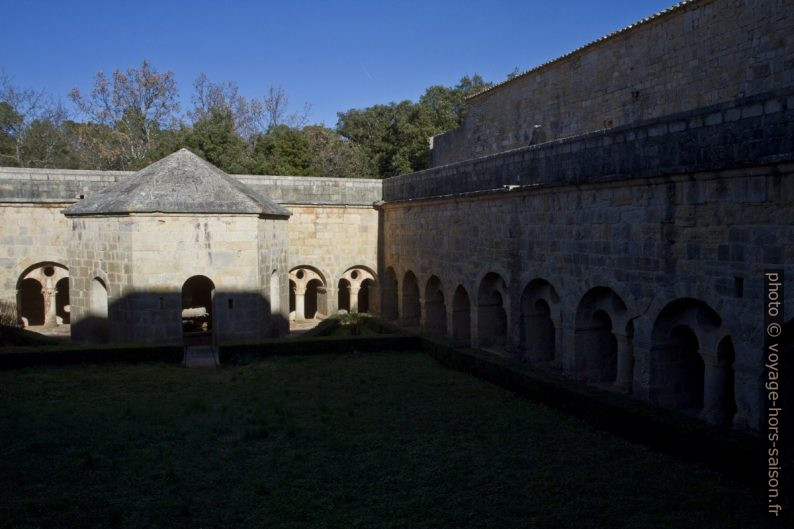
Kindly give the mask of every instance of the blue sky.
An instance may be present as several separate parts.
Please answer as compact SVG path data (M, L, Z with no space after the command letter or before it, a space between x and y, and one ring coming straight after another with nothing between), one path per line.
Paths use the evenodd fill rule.
M184 110L189 106L193 80L202 71L213 81L236 81L245 96L258 97L265 93L270 83L283 86L296 111L307 101L312 105L310 121L335 126L337 112L392 101L418 98L432 84L454 85L462 75L478 73L490 81L502 81L514 68L528 69L672 5L672 0L598 0L438 2L411 2L191 1L105 0L101 2L5 0L0 25L0 67L19 87L42 88L63 99L72 87L90 90L95 72L138 66L146 58L159 70L173 70L179 86Z

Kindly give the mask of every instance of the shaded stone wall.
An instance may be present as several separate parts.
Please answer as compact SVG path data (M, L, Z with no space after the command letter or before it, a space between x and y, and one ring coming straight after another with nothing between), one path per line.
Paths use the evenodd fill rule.
M83 341L101 341L94 335L96 310L89 299L93 280L99 277L107 287L108 337L111 342L180 342L182 338L182 286L192 276L205 276L215 285L212 302L212 324L217 342L270 336L270 280L263 284L261 269L279 270L281 278L281 303L286 303L286 220L259 219L255 216L196 216L162 215L122 217L88 217L72 219L73 237L68 259L73 287L72 314L73 338Z
M381 275L394 273L398 282L395 296L401 317L405 308L403 285L409 273L417 278L422 325L427 327L428 284L434 276L441 282L447 320L447 333L453 337L456 325L452 308L456 288L463 286L471 302L469 330L474 345L483 345L481 318L489 318L488 301L479 299L487 274L497 274L506 284L499 292L506 318L505 352L520 357L526 353L527 344L521 344L522 295L531 283L556 292L537 297L547 301L557 336L550 339L557 363L564 373L578 379L579 364L586 364L581 347L577 350L575 326L577 311L587 291L602 286L619 295L626 307L620 318L611 313L613 324L632 322L635 366L629 371L635 396L651 402L652 330L663 307L679 298L702 300L718 314L735 347L737 426L758 428L761 408L763 293L764 269L783 268L794 278L794 163L722 172L690 173L617 182L572 185L392 202L383 205L384 236ZM789 285L787 313L794 314L794 292Z
M386 179L383 184L383 200L391 201L500 189L510 186L547 186L642 178L651 176L744 167L765 163L794 159L794 89L786 88L625 126L532 146Z
M105 218L81 218L68 220L71 230L68 240L64 242L67 254L66 264L69 268L72 339L83 342L103 342L109 340L115 342L148 342L145 336L138 337L130 325L135 323L135 318L127 308L126 298L130 292L133 284L132 265L133 256L132 235L133 230L132 219L128 217ZM97 279L104 285L107 301L103 304L104 314L97 310L96 303L92 303L91 293ZM109 319L117 323L112 326L108 326Z
M289 283L288 278L289 238L288 234L289 226L288 221L280 220L258 219L257 241L259 256L259 262L258 267L260 290L263 297L263 317L259 320L260 337L274 337L285 336L289 331ZM244 333L245 329L239 329L238 335ZM284 223L288 223L285 230Z
M432 165L438 166L597 130L607 129L757 94L794 83L794 45L790 36L794 31L794 11L789 0L695 0L613 34L470 99L468 114L460 128L433 138Z

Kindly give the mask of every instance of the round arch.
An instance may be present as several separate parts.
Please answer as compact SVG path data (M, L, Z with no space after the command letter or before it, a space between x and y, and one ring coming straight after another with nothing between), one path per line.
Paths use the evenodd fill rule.
M479 284L477 297L478 345L482 347L503 347L507 345L507 337L508 321L507 316L509 304L507 285L502 276L495 272L490 272L485 274Z
M628 335L627 307L622 299L610 287L598 286L587 291L579 301L574 320L574 375L577 379L587 382L630 389L633 375L633 355L631 349L632 336Z
M63 264L53 261L42 261L25 268L18 277L16 285L17 295L17 317L24 326L33 325L54 326L69 322L70 309L69 292L69 275L68 268Z
M291 309L294 308L294 319L298 321L323 317L328 314L327 305L327 285L326 277L318 268L308 265L301 265L292 268L289 273L289 278L291 290Z
M181 314L183 339L187 345L212 345L215 286L214 282L208 277L201 275L193 275L183 283L181 290Z

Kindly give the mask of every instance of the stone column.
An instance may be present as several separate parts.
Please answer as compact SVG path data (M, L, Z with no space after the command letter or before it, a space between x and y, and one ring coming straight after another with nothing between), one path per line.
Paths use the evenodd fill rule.
M305 294L306 288L304 284L300 286L296 286L294 290L295 294L295 321L305 321Z
M704 378L704 406L700 416L704 421L714 424L724 424L728 418L727 415L727 401L725 393L725 389L727 385L729 373L727 366L711 363L705 363ZM703 355L707 358L711 355Z
M616 379L613 387L615 390L626 393L631 393L632 387L634 362L633 357L632 346L630 338L623 334L613 333L617 342L617 366Z
M44 326L49 327L53 327L57 325L57 320L56 297L57 291L54 284L51 280L45 280L43 290L42 288L42 293L44 300Z
M562 321L560 318L551 318L555 329L555 346L554 357L552 361L552 366L556 369L563 369L563 364L562 357L564 349L564 335Z
M353 286L348 286L350 307L350 313L358 313L358 296L360 289L360 285Z

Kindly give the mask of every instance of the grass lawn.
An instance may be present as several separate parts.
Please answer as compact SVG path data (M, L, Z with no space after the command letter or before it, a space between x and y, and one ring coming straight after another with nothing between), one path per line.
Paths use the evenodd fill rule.
M763 506L745 485L728 482L716 474L586 427L584 423L472 377L445 369L421 352L273 358L247 365L199 371L157 364L25 369L0 373L0 527L153 527L528 528L752 528L764 517Z

